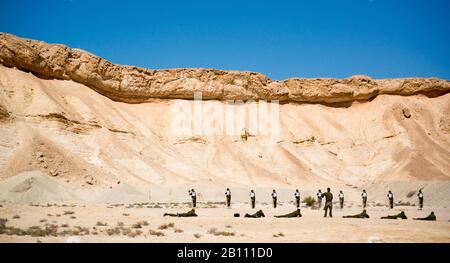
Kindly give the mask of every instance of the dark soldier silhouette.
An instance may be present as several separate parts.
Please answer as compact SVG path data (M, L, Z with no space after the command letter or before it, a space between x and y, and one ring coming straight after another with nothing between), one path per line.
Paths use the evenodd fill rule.
M391 191L390 189L388 192L387 198L388 197L390 209L393 209L394 205L394 197L392 192Z
M362 196L362 200L363 208L366 208L367 204L367 193L365 189L363 189L363 191L361 195Z
M297 209L296 211L283 215L275 216L273 217L280 218L287 218L302 217L300 210L301 209Z
M433 211L432 213L431 211L430 215L426 216L428 217L420 218L413 218L413 220L419 220L432 221L436 221L437 218L436 217Z
M317 195L316 193L317 197L318 205L318 209L322 208L321 207L322 201L322 193L320 189L319 188Z
M257 211L256 213L252 214L247 214L246 212L245 217L248 218L256 218L265 217L264 212L263 214L262 210Z
M271 195L273 200L273 207L276 208L277 206L277 194L274 188L273 191Z
M194 189L192 189L188 191L188 192L191 197L193 209L194 208L196 207L196 197L197 195Z
M422 209L423 207L424 196L421 189L420 189L417 196L418 196L419 202L419 209Z
M344 195L342 191L342 189L339 193L338 198L339 196L340 209L343 209L344 205Z
M380 218L382 219L396 219L398 218L403 219L407 219L407 217L404 212L405 211L400 211L402 212L396 215L390 215L383 217Z
M197 214L196 214L194 209L191 209L191 210L185 213L175 213L177 214L169 213L165 213L164 216L177 217L197 217Z
M362 218L360 219L370 218L365 209L362 212L362 213L354 215L343 216L343 218Z
M294 194L296 205L297 208L301 207L300 206L300 193L298 189L297 188Z
M253 188L250 193L251 202L251 206L253 210L255 207L255 198L256 200L255 195Z
M231 203L231 192L229 188L228 187L225 193L226 201L227 208L228 207L230 207Z
M329 209L329 214L331 218L332 216L332 205L333 195L330 191L330 188L327 188L327 192L323 193L322 196L323 197L325 197L325 203L324 210L325 212L324 217L327 217L327 212Z

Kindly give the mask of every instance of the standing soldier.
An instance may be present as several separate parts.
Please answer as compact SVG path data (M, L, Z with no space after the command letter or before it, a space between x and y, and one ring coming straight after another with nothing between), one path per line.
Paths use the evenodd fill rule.
M342 191L343 190L341 190L338 196L339 197L340 207L342 209L343 209L344 203L344 195Z
M366 208L367 202L367 193L365 189L364 189L361 195L362 196L363 208Z
M388 196L389 204L390 208L393 209L394 203L394 199L393 194L390 189L388 192L387 198Z
M251 204L252 208L255 208L255 194L253 189L252 188L250 195L251 200Z
M296 203L296 207L299 208L300 206L300 194L298 189L297 188L294 194Z
M192 189L188 191L190 196L191 196L193 208L194 207L195 209L196 205L196 193L194 189Z
M323 197L325 197L325 204L324 208L325 212L324 217L327 217L327 212L329 209L329 214L331 218L332 216L332 205L333 195L330 191L330 188L327 188L327 192L323 193L322 196Z
M273 207L276 208L277 204L277 194L274 188L273 191L271 195L272 195L273 203Z
M423 207L423 205L424 197L422 192L421 189L420 189L418 193L419 205L419 209L422 209Z
M322 199L322 193L320 189L319 189L317 194L315 195L317 195L318 203L318 209L322 208L321 207Z
M229 188L228 187L225 193L226 199L227 208L228 207L230 207L231 201L231 192Z

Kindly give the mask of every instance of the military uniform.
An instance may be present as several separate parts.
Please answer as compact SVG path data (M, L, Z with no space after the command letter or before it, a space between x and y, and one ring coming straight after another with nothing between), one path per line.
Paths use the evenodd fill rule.
M418 194L419 204L419 208L421 209L423 208L423 204L424 198L423 194L420 190Z
M185 213L179 213L175 214L171 213L165 213L164 216L177 217L197 217L197 214L196 214L194 209L191 209L191 210Z
M369 216L366 211L365 208L362 213L354 215L343 216L343 218L363 218L361 219L369 218Z
M403 219L407 219L407 217L404 212L403 210L402 212L396 215L390 215L383 217L380 218L383 219L395 219L399 218Z
M272 195L273 203L273 207L276 208L277 206L277 194L274 190L271 195Z
M415 220L421 220L432 221L436 221L436 217L433 211L432 213L431 211L430 215L426 216L428 217L420 218L412 218Z
M226 200L227 207L230 207L231 203L231 192L232 191L228 190L225 192Z
M318 208L319 210L321 208L322 200L322 193L320 190L317 194Z
M300 206L300 194L297 190L294 194L296 203L296 207L299 208Z
M367 204L367 192L363 191L361 195L362 197L363 208L366 208Z
M392 193L390 191L387 196L389 201L389 205L391 209L393 209L394 203L394 198Z
M341 191L338 196L339 197L340 207L342 209L343 209L344 203L344 194L341 192L343 191Z
M300 210L301 209L297 209L297 210L288 214L277 216L274 217L278 218L289 218L298 217L302 217Z
M192 205L194 209L196 206L196 192L193 190L191 190L190 193L192 201Z
M332 205L333 195L332 193L327 191L328 192L323 193L322 196L323 197L325 197L325 203L324 210L325 212L324 217L327 217L327 212L329 209L329 214L331 218L332 216Z
M263 214L262 210L257 211L256 213L252 214L245 214L245 217L250 218L256 218L265 217L264 212Z
M251 200L251 204L252 208L255 208L255 201L256 197L255 199L255 193L253 192L251 192L250 195Z

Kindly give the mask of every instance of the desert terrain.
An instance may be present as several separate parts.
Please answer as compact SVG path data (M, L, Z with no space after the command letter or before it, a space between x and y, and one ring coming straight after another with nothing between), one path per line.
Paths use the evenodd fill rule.
M375 79L365 76L353 76L346 79L307 79L295 78L278 81L254 72L225 71L210 69L178 69L156 70L116 65L83 50L16 37L0 32L0 218L7 219L4 226L17 228L13 234L0 234L0 242L66 242L69 238L85 242L450 242L450 81L435 78ZM272 107L277 100L276 137L252 131L250 117L232 123L236 131L230 135L222 132L228 124L223 117L215 121L216 130L213 134L183 133L173 127L174 107L182 105L189 111L199 105L205 109L229 107L231 111L251 111L250 100ZM302 218L280 219L272 216L294 211L293 192L299 188L302 199L331 187L336 202L339 189L345 193L346 205L343 211L335 207L333 219L322 217L323 210L312 209L302 204ZM197 190L199 205L197 218L169 218L161 216L166 212L185 212L189 210L188 188ZM248 203L250 189L254 189L257 196L257 209L262 209L267 217L258 219L234 218L232 214L252 212ZM361 213L361 189L366 189L369 195L368 219L343 219L342 215ZM46 223L50 233L36 236L19 231L35 226L45 229ZM277 189L281 205L275 210L269 206L271 189ZM232 209L224 208L224 192L228 186L234 195ZM396 214L405 210L408 220L380 220L381 216ZM432 210L438 215L435 222L412 221L412 217L426 217ZM425 210L417 210L417 192L421 188L425 196ZM394 192L396 206L393 211L387 208L387 190ZM195 92L201 92L203 101L194 101Z

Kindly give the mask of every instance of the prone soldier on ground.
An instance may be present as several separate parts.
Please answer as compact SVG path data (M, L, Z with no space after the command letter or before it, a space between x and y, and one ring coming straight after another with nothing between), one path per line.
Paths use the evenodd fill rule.
M343 216L343 218L360 218L364 219L366 218L370 218L366 211L366 210L365 208L362 212L362 213L354 215Z
M191 209L191 210L185 213L175 213L177 214L171 213L166 213L162 216L178 217L197 217L197 214L196 214L194 209Z
M397 218L403 219L407 219L407 217L405 213L403 212L405 211L401 211L399 214L395 215L390 215L383 217L380 218L383 219L399 219Z
M290 213L283 215L275 216L273 217L280 218L287 218L302 217L300 210L301 209L295 209L297 210Z
M252 214L250 214L246 213L245 216L247 218L256 218L265 217L265 216L262 210L258 210L256 213Z
M433 211L432 213L431 211L430 215L426 216L428 217L420 218L413 218L413 220L419 220L432 221L436 221L437 218L436 217Z

